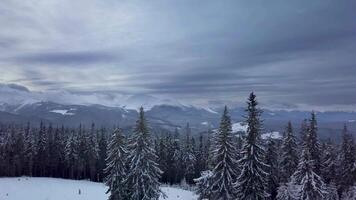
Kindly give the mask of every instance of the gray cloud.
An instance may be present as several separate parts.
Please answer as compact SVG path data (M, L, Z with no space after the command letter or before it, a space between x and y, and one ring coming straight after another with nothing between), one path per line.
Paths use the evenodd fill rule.
M256 91L263 104L284 108L294 108L298 105L306 105L313 106L356 105L356 95L353 91L356 85L356 56L356 49L355 2L336 2L331 0L303 1L237 1L233 0L219 1L172 1L168 2L160 0L149 2L135 1L104 1L93 0L89 3L83 0L73 1L64 0L53 4L13 1L5 1L0 7L3 14L0 24L8 28L0 33L0 67L6 70L0 79L5 82L22 84L34 90L51 91L58 89L80 93L99 93L103 95L114 94L150 94L160 97L177 99L186 102L195 102L210 105L222 103L244 102L249 91Z
M111 53L101 51L97 52L83 51L85 52L50 52L52 53L47 52L31 54L20 55L10 59L14 61L23 64L36 64L57 65L75 65L79 66L91 64L108 63L121 60L119 58Z

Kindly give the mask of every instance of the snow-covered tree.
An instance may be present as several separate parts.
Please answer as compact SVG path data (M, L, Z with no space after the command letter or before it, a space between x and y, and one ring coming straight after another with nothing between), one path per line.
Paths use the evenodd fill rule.
M265 169L268 173L266 180L267 182L266 191L269 195L268 199L275 199L277 195L277 190L279 186L280 174L279 165L278 161L279 157L277 150L277 144L275 140L273 138L269 137L267 140L265 158L265 163L269 166Z
M237 154L236 145L234 142L231 124L231 120L226 105L221 119L220 126L218 132L215 137L214 149L212 151L212 158L215 165L212 172L211 183L210 188L212 195L211 199L222 200L229 200L236 199L236 194L235 189L233 183L238 175L237 166L237 162L235 158Z
M319 157L312 154L317 150L318 146L318 140L316 134L316 130L315 132L316 126L315 115L312 113L311 125L310 126L315 128L310 128L306 135L305 135L303 144L302 149L302 154L299 161L298 168L292 176L291 180L291 184L299 187L298 195L298 199L305 200L322 200L328 197L328 193L327 188L320 175L316 171L316 159L319 159Z
M97 137L97 135L95 131L95 124L93 123L89 134L87 135L86 140L86 144L87 144L85 152L86 155L87 167L89 170L89 174L90 180L95 181L97 181L97 161L99 158L99 147Z
M322 179L319 175L314 172L315 166L314 168L315 162L314 164L315 161L311 159L311 155L308 148L304 148L306 149L303 149L302 155L299 162L298 167L296 171L293 175L291 181L293 184L299 186L298 199L303 200L323 200L327 195L327 189Z
M185 137L183 150L182 155L183 153L183 163L184 169L185 171L184 176L187 182L187 183L192 184L194 183L193 179L196 177L194 177L195 173L195 168L194 163L195 165L196 160L193 143L191 142L193 141L191 137L191 130L188 122L187 125L185 129Z
M206 170L206 171L201 172L201 176L193 180L196 182L197 188L197 194L199 195L198 200L211 199L212 199L213 195L211 189L212 178L213 174L210 170Z
M37 149L36 160L36 171L39 176L44 176L46 175L46 171L47 157L47 148L46 150L47 144L47 138L45 125L41 122L39 131L38 135L37 146L36 144Z
M354 170L354 165L356 158L355 154L354 143L352 134L348 132L346 125L345 125L343 130L342 133L342 138L341 151L339 155L339 160L340 165L339 168L338 179L339 191L342 192L347 190L355 184L356 182L355 178L353 174Z
M68 168L68 174L69 178L74 179L74 174L77 168L78 152L78 148L77 150L78 144L78 140L76 135L73 130L66 143L65 150L65 158Z
M125 144L125 139L120 128L117 128L112 135L108 145L108 150L107 154L108 156L106 160L107 166L105 169L105 172L107 176L105 180L105 184L109 187L107 192L110 193L109 200L120 200L128 198L127 193L125 182L125 177L127 173L126 163L127 155L127 150Z
M258 103L255 94L251 93L249 97L247 102L248 106L246 110L247 114L246 119L246 123L248 126L241 153L242 158L238 161L241 169L241 172L237 180L236 184L238 199L251 200L259 200L264 199L269 196L266 192L266 185L267 183L266 178L268 174L265 169L269 166L264 163L265 151L261 145L260 136L262 127L262 123L260 118L262 111L257 107Z
M276 199L279 200L301 200L298 197L299 187L291 183L282 183L278 188L278 193Z
M174 168L175 174L174 182L176 183L180 183L182 180L184 176L183 163L183 153L181 147L179 133L177 129L175 131L173 145L172 149L173 153Z
M99 131L98 136L99 134L98 141L99 153L99 157L97 165L98 171L98 179L99 181L103 181L104 177L104 171L106 162L105 161L107 157L107 143L106 130L107 129L103 128Z
M290 178L297 168L298 164L298 148L296 139L293 133L293 130L291 122L289 121L285 132L283 138L282 146L281 147L281 159L280 163L281 175L281 181L285 183L289 181L291 179Z
M30 124L28 123L26 128L25 129L24 143L24 147L25 169L25 174L29 176L33 176L33 173L34 161L36 153L35 138L30 126Z
M352 187L351 187L342 193L341 198L341 200L355 200L356 198L356 185Z
M338 194L336 185L332 182L330 182L327 186L327 194L325 200L339 200L339 196Z
M130 198L133 200L147 200L158 199L161 193L159 186L160 185L158 181L161 173L162 173L158 166L156 153L154 149L151 137L144 114L143 108L141 106L139 113L139 118L136 123L133 134L129 141L128 147L129 153L128 159L129 167L129 171L126 182L127 186L130 190Z
M329 139L324 143L322 145L322 152L323 152L321 160L322 160L323 166L322 164L321 174L326 184L329 184L333 182L335 183L337 180L338 163L337 154L337 150L331 139Z
M313 164L314 169L313 169L319 176L321 173L321 169L322 165L321 160L321 146L318 140L317 131L318 133L318 128L317 124L316 115L314 111L311 113L311 117L309 121L308 137L309 147L309 151L311 158L314 162L314 166Z

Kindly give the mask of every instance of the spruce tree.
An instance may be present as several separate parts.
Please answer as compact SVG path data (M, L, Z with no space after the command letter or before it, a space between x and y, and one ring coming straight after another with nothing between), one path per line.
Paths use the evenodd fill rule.
M173 151L174 169L175 173L174 182L176 183L180 183L184 177L183 158L183 153L181 147L179 133L177 129L175 131L173 145Z
M338 177L339 190L341 193L347 190L351 187L356 183L355 177L353 176L354 164L356 159L355 154L353 137L351 133L348 132L346 125L345 125L343 130L342 133L342 143L341 147L340 158L339 157L340 163Z
M35 140L34 135L31 129L30 124L29 122L25 130L24 147L25 166L25 175L29 176L33 176L33 171L35 155L36 155Z
M47 148L46 150L47 144L46 128L42 121L41 120L40 129L38 134L37 147L36 162L36 166L37 170L36 171L38 176L42 176L42 177L46 175L47 153Z
M87 155L86 162L87 160L87 167L89 171L89 174L90 180L95 181L97 181L97 175L98 177L97 170L97 161L99 158L99 147L97 137L97 135L95 131L95 124L93 123L90 131L86 138L86 142L87 146L86 145L86 150L85 154Z
M318 133L318 128L317 124L316 115L314 111L311 113L311 117L309 121L309 130L308 128L309 133L308 138L310 145L310 150L309 148L311 159L314 160L314 170L319 176L321 173L321 166L322 168L321 161L321 152L320 148L321 148L320 144L318 140L317 131Z
M269 195L268 199L275 199L277 195L277 190L279 186L280 174L278 159L279 158L277 150L277 145L276 141L272 138L270 136L267 140L265 158L265 164L267 164L266 171L268 172L267 179L266 177L267 182L266 191Z
M160 185L158 181L162 172L158 167L157 158L158 160L155 150L152 148L153 144L149 130L147 126L147 122L145 117L143 108L141 106L139 113L139 118L136 123L133 134L129 141L128 147L129 151L128 161L129 165L129 172L127 176L126 184L130 190L130 196L132 200L147 200L158 199L161 193L159 186Z
M315 161L311 159L311 157L310 148L305 146L302 153L296 172L293 175L291 180L292 184L293 184L299 187L298 194L298 199L305 200L322 200L326 198L327 196L327 189L322 179L319 175L314 172L315 166Z
M269 166L264 163L265 151L261 144L260 133L261 135L262 123L260 118L262 111L257 107L258 103L255 94L251 93L249 97L247 102L248 106L246 110L247 114L246 119L246 123L248 126L246 133L246 137L243 145L241 154L242 158L238 161L241 172L236 182L237 194L238 199L251 200L261 200L266 198L269 196L266 192L266 177L268 176L268 172L264 169Z
M192 184L194 183L193 179L196 177L194 177L195 173L195 167L194 165L196 161L196 159L194 151L194 147L192 142L191 131L189 124L188 122L185 129L186 133L184 142L183 153L182 151L183 157L183 163L185 172L184 173L184 177L187 183Z
M120 128L117 128L112 135L108 145L108 150L107 154L108 156L106 160L107 166L105 169L105 172L107 176L105 180L105 184L109 187L107 193L110 193L109 200L122 200L128 198L127 193L126 186L124 182L124 177L126 176L127 172L126 164L127 154L128 153L125 144L125 139Z
M337 151L334 144L333 143L330 138L322 145L322 151L323 153L322 160L323 166L322 164L321 174L326 184L332 184L336 183L337 179L338 164L337 161Z
M213 172L212 174L211 170L207 170L202 172L199 178L194 179L195 183L196 181L197 191L198 196L199 194L198 200L211 199L212 199L213 196L211 188Z
M312 116L309 130L305 136L302 148L302 154L299 161L297 170L293 174L290 182L294 185L299 188L298 191L298 199L305 200L322 200L328 198L328 193L327 188L320 175L315 171L320 170L315 167L321 164L316 160L320 158L319 156L313 155L319 146L317 145L319 144L316 133L316 125L315 114L312 112Z
M66 143L65 150L65 159L67 164L68 170L68 177L71 179L75 179L75 172L77 172L78 152L78 140L77 136L73 130L72 132L68 139Z
M294 136L291 122L289 121L284 135L281 150L281 160L280 164L281 172L281 181L285 183L289 181L291 179L290 178L297 168L298 164L298 148L295 136Z
M237 153L236 146L233 136L231 124L231 120L226 105L222 116L219 129L217 135L216 133L214 148L212 152L212 158L215 165L212 171L211 183L210 187L211 193L211 198L218 200L229 200L236 199L236 194L235 189L233 183L238 175L237 168L237 162L235 158Z
M103 181L104 177L105 161L107 157L107 142L106 133L106 129L102 128L100 131L99 136L100 134L98 143L99 151L99 157L97 165L99 167L97 167L99 172L98 173L98 179L99 181Z

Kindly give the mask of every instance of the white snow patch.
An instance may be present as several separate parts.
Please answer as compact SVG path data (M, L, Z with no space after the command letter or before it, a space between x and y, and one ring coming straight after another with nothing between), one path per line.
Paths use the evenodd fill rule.
M209 112L214 114L218 114L219 113L215 111L210 108L204 108L205 110Z
M49 112L51 112L60 114L65 115L75 115L75 113L71 113L67 111L72 111L72 109L70 110L61 110L57 109L59 110L53 110Z
M197 200L198 198L198 197L194 192L177 188L169 187L161 187L162 191L167 195L167 198L165 200ZM161 196L159 200L164 200Z
M242 122L240 122L232 124L232 131L235 132L246 132L248 127L248 126L243 124Z
M104 184L87 181L81 181L61 179L51 178L38 178L21 177L17 178L0 178L0 199L3 200L108 200L108 194L106 194L107 188ZM197 200L197 196L193 192L177 188L162 186L161 189L167 196L166 200ZM165 199L161 197L160 200Z
M277 115L275 113L271 112L269 112L269 115L273 116Z
M202 122L201 124L207 126L209 123L205 121L206 122Z
M356 120L352 119L354 120L348 120L349 123L352 123L356 122Z
M281 139L282 137L282 136L279 132L275 131L271 132L265 133L261 135L261 138L265 140L266 139L270 138L275 139Z

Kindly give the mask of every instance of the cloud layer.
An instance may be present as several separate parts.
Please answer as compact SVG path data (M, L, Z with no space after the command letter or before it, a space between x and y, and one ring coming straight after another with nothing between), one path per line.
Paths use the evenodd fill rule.
M307 1L280 1L268 2L260 0L252 1L162 1L118 1L82 0L74 1L66 0L30 1L4 0L0 6L1 17L0 24L3 28L0 32L0 82L24 85L34 91L50 92L63 91L70 93L81 94L123 95L128 94L152 95L157 97L175 99L187 103L207 105L213 105L217 103L237 105L243 103L250 91L256 91L261 101L267 106L280 107L302 105L309 108L355 108L356 100L356 65L356 27L354 21L356 14L353 9L356 3L350 1L338 2L329 0Z

